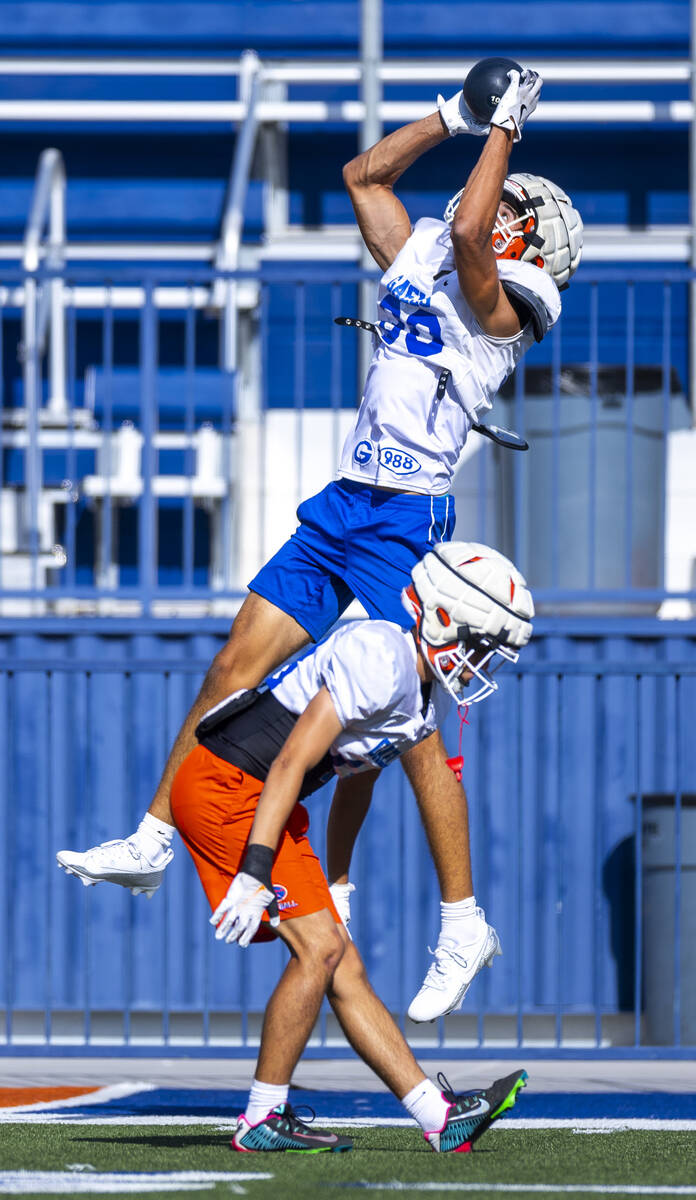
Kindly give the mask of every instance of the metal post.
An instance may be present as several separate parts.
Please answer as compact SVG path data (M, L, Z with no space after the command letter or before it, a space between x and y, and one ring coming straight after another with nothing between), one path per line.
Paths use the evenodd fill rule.
M690 244L690 262L692 269L696 269L696 0L691 0L690 10L691 22L690 28L691 92L692 112L689 145L689 178L691 235ZM696 281L692 281L689 286L690 316L689 360L690 372L689 384L692 418L692 425L696 428Z
M361 98L365 106L360 131L359 147L363 152L382 137L382 128L379 113L381 98L381 84L379 76L383 50L382 0L361 0Z
M382 89L379 73L383 52L383 27L382 0L361 0L361 96L364 106L364 112L359 134L359 148L362 153L381 139L383 131L379 113L382 95ZM358 340L358 387L362 389L372 353L371 339L361 336ZM359 315L373 321L373 286L368 282L362 282L359 288ZM374 269L375 264L367 248L363 245L361 253L361 266L366 269Z

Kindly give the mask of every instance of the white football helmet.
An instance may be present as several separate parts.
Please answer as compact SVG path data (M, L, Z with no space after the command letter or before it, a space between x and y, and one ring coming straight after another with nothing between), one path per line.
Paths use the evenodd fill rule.
M511 206L519 216L507 222L498 217L492 233L492 244L497 257L530 262L549 273L559 288L565 287L580 262L583 240L583 221L567 194L554 183L543 177L526 173L516 173L506 178L503 188L502 200ZM444 219L451 224L464 189L461 189L449 202L445 210Z
M534 605L524 578L511 561L490 547L469 541L437 544L412 570L412 584L402 592L402 602L415 621L419 647L438 680L460 706L479 702L498 689L492 674L504 661L517 662L519 650L530 640ZM479 683L478 689L470 694L465 673L470 673Z

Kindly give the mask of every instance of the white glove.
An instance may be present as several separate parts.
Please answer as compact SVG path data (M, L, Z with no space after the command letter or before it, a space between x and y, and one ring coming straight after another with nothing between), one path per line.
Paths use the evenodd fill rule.
M450 136L454 136L461 133L467 133L477 136L486 136L490 130L490 125L478 121L469 110L464 98L462 89L456 95L447 100L439 93L437 97L437 107Z
M350 900L350 894L356 890L352 883L342 884L331 884L329 889L332 899L344 926L351 937L348 927L351 921Z
M217 941L223 939L228 943L238 941L240 946L245 947L249 945L261 922L264 911L276 900L276 896L258 878L240 871L235 877L230 886L226 895L210 918L210 923L217 926L215 937ZM270 926L277 927L280 922L276 902L275 915L270 916Z
M513 142L517 143L521 140L522 130L527 119L536 109L543 81L540 75L532 70L524 70L521 74L513 69L507 73L511 82L501 98L491 119L491 124L514 132Z

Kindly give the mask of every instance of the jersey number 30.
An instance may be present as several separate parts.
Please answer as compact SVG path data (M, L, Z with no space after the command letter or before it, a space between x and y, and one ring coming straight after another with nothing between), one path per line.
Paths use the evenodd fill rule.
M401 311L399 302L391 293L386 293L379 302L379 307L389 315L378 324L382 340L388 345L392 345L402 333L405 333L405 345L408 352L422 357L439 353L443 347L440 324L435 314L424 309L418 309L407 316L404 322L401 318ZM419 331L427 331L428 339L419 335Z

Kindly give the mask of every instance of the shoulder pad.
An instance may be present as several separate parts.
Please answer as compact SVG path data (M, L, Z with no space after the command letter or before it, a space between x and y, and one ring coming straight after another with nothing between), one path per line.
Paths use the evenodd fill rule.
M524 305L529 313L536 342L540 342L559 317L561 309L560 295L554 281L541 269L529 263L523 263L511 260L498 259L498 271L501 282L506 292Z

